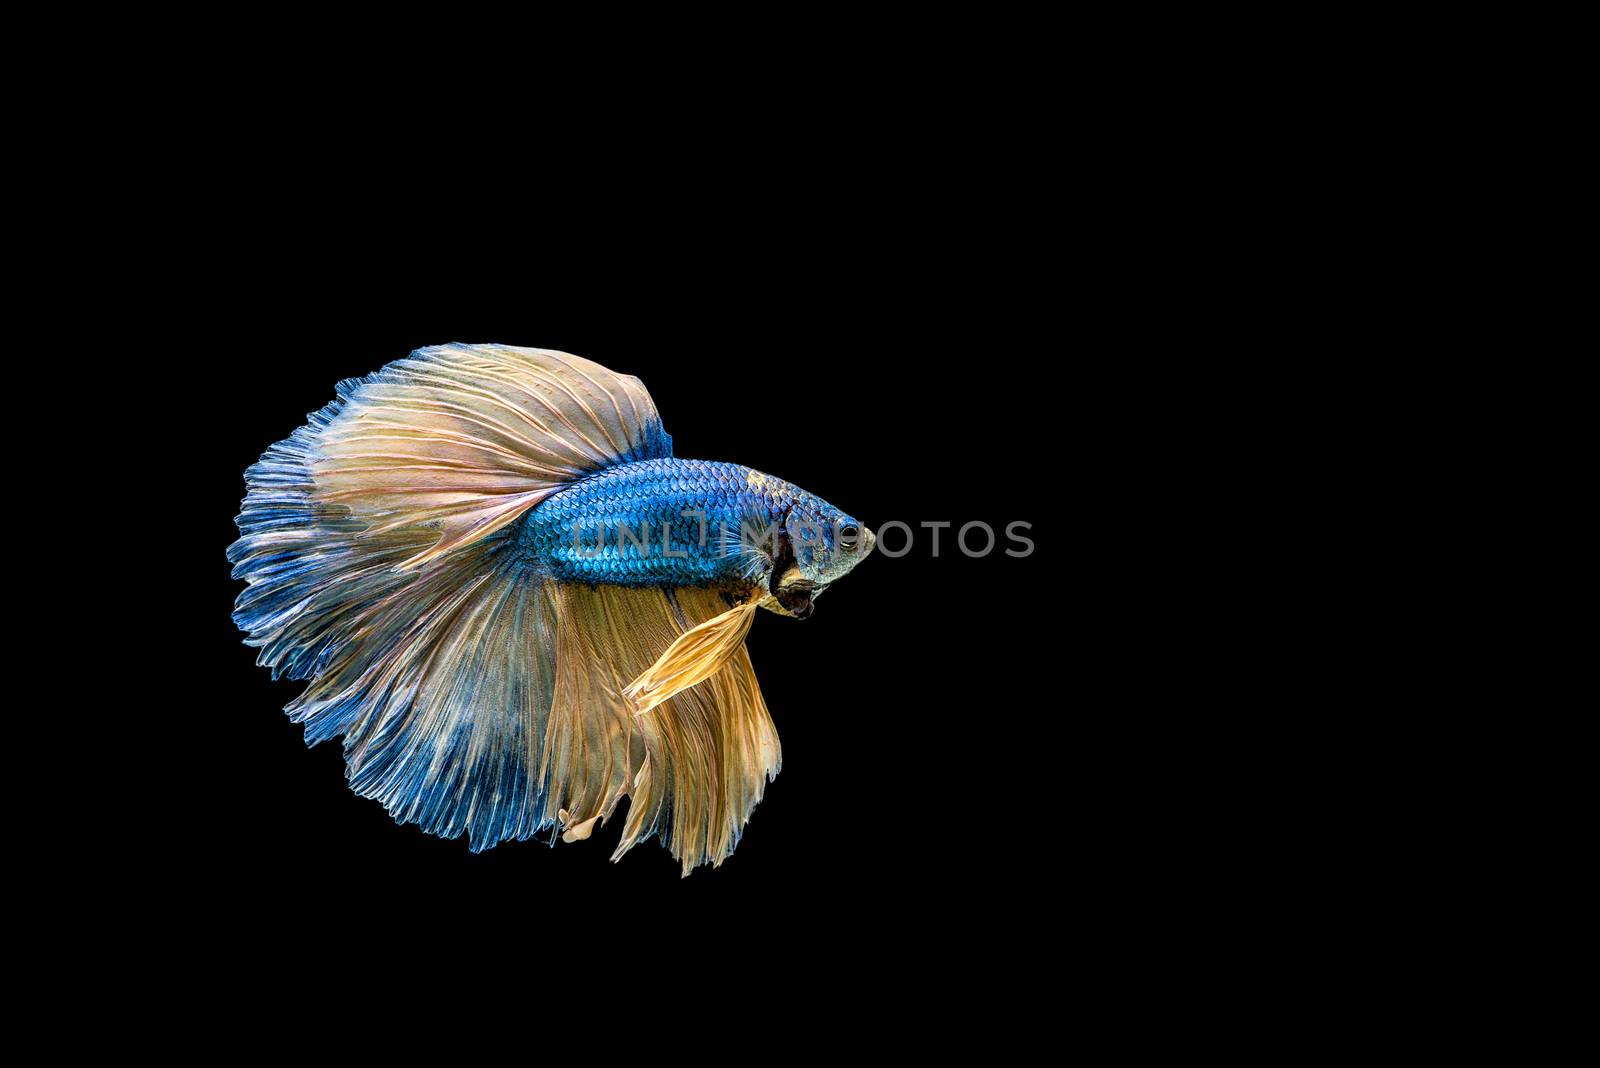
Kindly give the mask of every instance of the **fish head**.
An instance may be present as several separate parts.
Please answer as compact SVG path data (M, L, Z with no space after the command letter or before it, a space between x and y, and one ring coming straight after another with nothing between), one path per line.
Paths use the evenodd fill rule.
M812 600L832 583L846 574L870 554L875 544L874 533L854 517L819 499L808 495L788 508L782 527L785 559L772 575L772 591L779 603L790 614L803 617L809 614Z

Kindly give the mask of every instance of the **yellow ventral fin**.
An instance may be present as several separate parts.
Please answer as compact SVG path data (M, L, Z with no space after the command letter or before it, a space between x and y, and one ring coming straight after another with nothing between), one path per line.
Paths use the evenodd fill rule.
M631 704L636 715L646 713L664 701L714 675L740 650L751 626L759 601L753 600L734 607L698 625L684 633L646 670L623 689L622 694Z

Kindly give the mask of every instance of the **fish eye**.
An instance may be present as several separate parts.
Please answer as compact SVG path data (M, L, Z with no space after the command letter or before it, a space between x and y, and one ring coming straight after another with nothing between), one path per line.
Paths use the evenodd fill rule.
M851 522L841 526L838 531L840 548L853 549L860 535L860 528Z

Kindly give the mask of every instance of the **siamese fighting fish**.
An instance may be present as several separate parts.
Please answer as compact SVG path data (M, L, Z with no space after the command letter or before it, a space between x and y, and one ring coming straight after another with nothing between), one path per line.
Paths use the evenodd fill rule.
M395 819L443 837L468 836L471 851L540 834L581 841L629 799L615 860L641 839L657 834L684 871L727 859L780 764L780 744L744 644L757 608L804 619L820 594L873 551L874 535L858 520L795 485L736 463L679 459L642 381L563 352L498 345L450 344L427 348L336 387L337 398L248 469L237 540L227 549L235 578L247 581L232 616L273 676L311 681L285 709L310 744L341 736L350 788L381 803Z

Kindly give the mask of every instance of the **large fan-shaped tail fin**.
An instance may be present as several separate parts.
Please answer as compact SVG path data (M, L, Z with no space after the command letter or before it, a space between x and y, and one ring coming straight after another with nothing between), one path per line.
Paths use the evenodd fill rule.
M670 439L640 382L567 354L501 346L450 345L420 350L366 378L341 382L336 399L249 469L237 540L227 551L236 576L250 583L236 602L234 617L273 674L314 680L285 711L304 725L309 744L342 735L352 789L381 801L395 817L446 837L467 833L475 850L555 823L563 799L606 792L644 758L643 743L624 731L583 722L584 743L576 747L568 718L551 716L556 677L556 586L527 568L506 526L561 486L612 464L670 455Z

